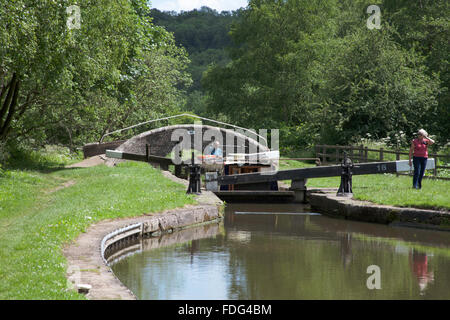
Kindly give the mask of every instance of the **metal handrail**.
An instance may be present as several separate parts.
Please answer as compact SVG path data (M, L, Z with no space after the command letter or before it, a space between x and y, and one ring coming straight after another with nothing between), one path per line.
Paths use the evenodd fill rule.
M263 137L255 132L249 129L230 124L223 122L194 115L190 114L183 113L178 115L155 119L147 121L128 127L110 132L103 135L100 140L100 143L102 143L103 139L107 136L127 130L131 129L147 124L159 121L172 119L185 116L199 119L212 122L223 125L228 126L230 126L239 129L246 130L253 133L257 136L265 141L266 146L268 145L267 140Z

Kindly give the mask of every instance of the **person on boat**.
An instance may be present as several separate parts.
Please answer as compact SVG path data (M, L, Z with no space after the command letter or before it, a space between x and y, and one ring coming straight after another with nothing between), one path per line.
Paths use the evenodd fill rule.
M215 141L213 145L213 147L211 151L210 155L213 155L217 157L223 157L223 152L221 148L220 147L220 143L219 141Z
M417 138L412 140L409 153L409 167L414 166L413 184L413 188L417 189L421 189L422 185L422 179L424 175L428 157L428 146L429 146L435 143L435 141L428 137L428 133L424 129L420 129L417 134Z

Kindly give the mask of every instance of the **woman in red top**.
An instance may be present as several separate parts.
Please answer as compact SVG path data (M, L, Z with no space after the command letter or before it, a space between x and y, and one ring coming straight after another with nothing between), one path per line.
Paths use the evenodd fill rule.
M428 146L434 144L434 141L430 138L429 138L427 133L424 129L420 129L417 134L417 138L412 140L410 149L409 154L409 163L410 167L414 164L413 188L417 189L421 189L421 185L422 179L424 175L427 161L428 157Z

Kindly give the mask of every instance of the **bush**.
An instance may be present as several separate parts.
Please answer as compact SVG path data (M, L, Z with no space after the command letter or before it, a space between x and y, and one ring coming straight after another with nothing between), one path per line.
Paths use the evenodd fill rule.
M1 165L7 162L10 156L9 150L4 142L0 142L0 167L1 169Z
M75 153L71 153L69 148L55 145L46 145L44 148L36 149L20 145L16 145L12 146L7 146L8 154L9 154L8 159L4 162L4 166L18 169L29 170L47 170L53 168L63 167L66 165L71 163L76 160L80 160L81 156L79 152Z

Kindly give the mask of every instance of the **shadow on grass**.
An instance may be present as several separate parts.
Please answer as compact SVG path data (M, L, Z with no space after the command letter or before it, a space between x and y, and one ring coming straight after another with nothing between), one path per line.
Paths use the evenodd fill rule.
M3 164L3 170L11 170L32 171L36 171L42 173L50 173L63 170L71 170L77 168L68 168L65 166L69 164L67 160L62 160L58 154L49 154L45 155L31 150L31 151L19 149L15 149L10 151L10 156L7 162Z

